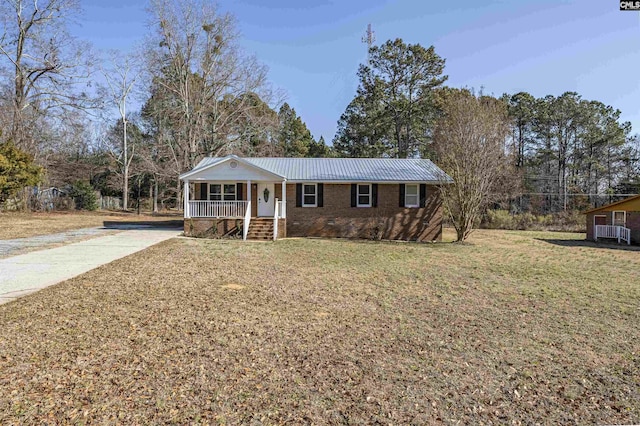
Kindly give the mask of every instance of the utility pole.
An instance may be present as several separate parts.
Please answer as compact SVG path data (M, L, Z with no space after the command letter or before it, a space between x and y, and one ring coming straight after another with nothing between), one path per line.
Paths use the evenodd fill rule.
M375 36L375 32L372 30L372 26L369 22L365 35L362 38L362 42L368 45L368 52L376 40Z

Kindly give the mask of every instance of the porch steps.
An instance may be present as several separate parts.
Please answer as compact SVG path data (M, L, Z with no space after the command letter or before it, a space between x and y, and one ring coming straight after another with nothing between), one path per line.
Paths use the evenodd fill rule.
M274 224L274 220L271 218L252 218L250 222L249 229L247 233L247 240L273 240Z

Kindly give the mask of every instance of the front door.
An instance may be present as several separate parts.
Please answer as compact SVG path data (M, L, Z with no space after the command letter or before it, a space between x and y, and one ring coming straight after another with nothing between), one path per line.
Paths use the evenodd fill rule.
M273 183L258 183L257 187L257 191L258 205L257 213L259 217L273 217L275 212L275 188Z

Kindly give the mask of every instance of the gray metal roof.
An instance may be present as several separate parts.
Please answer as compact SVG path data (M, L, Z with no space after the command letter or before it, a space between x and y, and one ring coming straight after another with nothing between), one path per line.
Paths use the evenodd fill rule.
M439 182L443 180L453 181L444 172L428 159L398 159L376 158L289 158L267 157L247 157L243 160L260 168L285 177L288 181L349 182L367 181L374 182ZM206 157L191 172L210 167L229 158L227 157Z

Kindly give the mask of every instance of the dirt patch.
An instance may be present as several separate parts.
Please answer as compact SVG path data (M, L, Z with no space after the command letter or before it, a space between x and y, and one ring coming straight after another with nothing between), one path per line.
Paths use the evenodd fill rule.
M245 286L238 284L231 283L223 285L222 284L222 288L233 290L241 290L245 288Z

